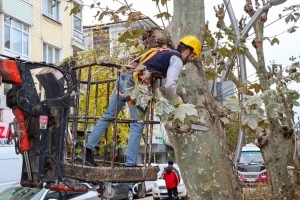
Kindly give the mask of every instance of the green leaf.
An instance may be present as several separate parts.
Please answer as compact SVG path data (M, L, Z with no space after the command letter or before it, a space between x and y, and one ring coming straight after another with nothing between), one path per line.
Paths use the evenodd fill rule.
M276 100L276 91L275 90L269 89L270 90L265 90L262 95L263 95L263 98L267 97L271 100Z
M214 69L213 68L209 68L205 70L205 77L209 80L214 80L216 78L216 74Z
M254 89L257 94L261 89L261 88L260 84L256 83L252 84L250 84L249 89Z
M230 99L229 97L225 103L225 107L231 111L232 112L236 113L240 113L241 111L241 109L239 101L236 97L230 97Z
M228 49L225 47L223 47L219 49L219 52L222 57L226 57L228 53Z
M112 14L111 19L113 21L116 23L119 22L119 18L120 19L118 15L116 14Z
M162 12L162 13L155 15L155 17L160 18L166 17L164 18L167 19L171 18L171 14L167 12Z
M128 18L125 24L125 28L127 28L131 25L132 19L132 17L128 16Z
M167 0L161 0L162 7L163 6L167 3Z
M143 34L144 30L142 29L134 29L136 30L132 30L132 38L138 38Z
M131 33L128 31L124 31L126 32L122 33L118 39L119 42L124 42L128 39L131 38Z
M209 55L207 55L205 61L206 59L206 64L209 65L213 63L213 58Z
M263 102L263 98L262 100L261 95L257 95L253 96L247 96L247 99L244 104L246 105L244 106L250 106L255 105L259 107L262 106Z
M75 16L79 11L80 13L80 6L75 6L75 7L71 9L70 14L70 15L74 14Z
M125 6L121 6L116 12L117 13L122 13L124 15L128 9L129 8L126 4Z
M223 117L219 119L225 124L228 124L230 121L227 117Z
M279 46L279 40L275 37L274 37L271 42L272 47L276 42Z
M288 32L289 33L293 33L297 31L295 30L299 27L297 26L293 26L287 30Z
M140 11L136 11L138 12L132 12L129 14L129 18L130 16L131 18L136 20L140 18L142 14Z
M195 105L191 104L182 104L182 105L178 107L175 111L174 119L176 120L177 118L180 122L184 123L186 117L191 116L196 116L196 117L198 116L198 112Z
M167 121L169 117L170 117L174 114L175 108L168 100L163 97L161 97L157 102L154 107L155 108L155 112L159 117L160 115L161 120L163 121Z
M94 17L96 18L100 13L99 9Z
M224 38L221 32L216 32L218 33L215 33L217 39L219 40Z
M101 21L105 15L108 15L108 12L106 11L104 11L99 15L98 20L99 21Z
M119 42L124 42L128 39L130 39L139 38L143 33L143 29L136 29L134 30L130 31L132 32L127 31L125 32L121 35L120 36L118 39Z
M246 114L248 115L245 115L242 121L243 126L244 125L248 125L252 130L255 130L257 128L259 120L260 121L262 120L258 118L257 115L250 114Z
M272 118L276 119L278 117L278 113L282 113L281 114L285 112L283 111L285 111L283 106L282 105L275 102L276 103L272 102L274 103L269 103L271 104L267 105L268 114L269 113Z

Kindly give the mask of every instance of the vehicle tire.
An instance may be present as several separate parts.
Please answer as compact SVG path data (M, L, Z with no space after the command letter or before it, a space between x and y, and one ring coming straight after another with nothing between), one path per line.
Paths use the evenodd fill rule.
M134 194L133 196L133 191L132 190L128 190L127 197L126 199L129 200L133 200Z
M138 184L138 190L137 194L138 198L144 198L146 195L146 189L145 182L141 182L143 183Z
M153 200L160 200L160 198L157 198L153 197Z

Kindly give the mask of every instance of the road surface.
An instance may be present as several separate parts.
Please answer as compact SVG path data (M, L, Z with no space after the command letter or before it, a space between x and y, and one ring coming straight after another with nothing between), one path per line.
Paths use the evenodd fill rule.
M144 198L138 199L141 200L153 200L152 194L151 196L148 196Z

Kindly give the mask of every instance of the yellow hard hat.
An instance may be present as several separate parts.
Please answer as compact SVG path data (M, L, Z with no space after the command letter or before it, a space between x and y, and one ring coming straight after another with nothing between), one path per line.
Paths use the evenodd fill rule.
M184 37L179 41L182 43L193 48L193 52L197 55L194 57L199 58L201 50L201 44L200 40L196 37L191 35L188 35Z

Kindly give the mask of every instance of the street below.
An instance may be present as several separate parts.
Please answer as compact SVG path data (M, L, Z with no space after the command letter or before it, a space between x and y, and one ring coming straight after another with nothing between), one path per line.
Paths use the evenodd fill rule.
M151 196L148 196L144 198L140 198L140 200L153 200L152 194Z

